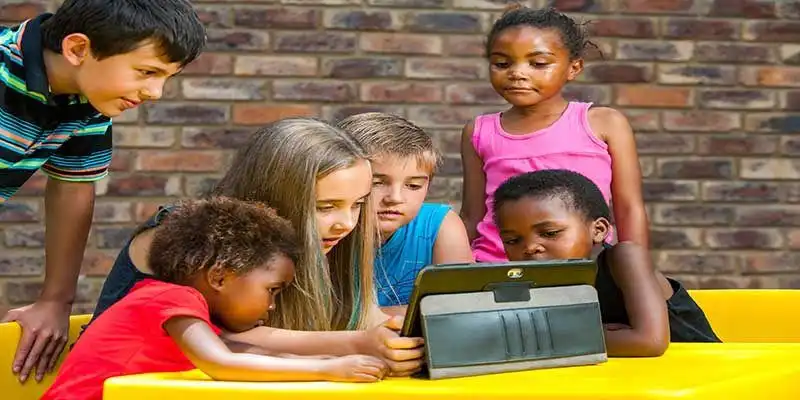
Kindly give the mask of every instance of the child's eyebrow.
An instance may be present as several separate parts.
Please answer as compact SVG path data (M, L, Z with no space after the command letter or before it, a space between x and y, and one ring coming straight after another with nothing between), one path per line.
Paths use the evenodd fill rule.
M320 199L315 201L317 202L315 203L341 203L345 201L342 199ZM365 200L369 195L372 192L367 192L367 193L357 199L357 201Z

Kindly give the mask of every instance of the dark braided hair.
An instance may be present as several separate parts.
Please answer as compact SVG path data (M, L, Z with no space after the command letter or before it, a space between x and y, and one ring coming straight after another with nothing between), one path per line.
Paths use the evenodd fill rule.
M494 192L493 211L496 219L501 207L506 203L526 198L542 199L549 198L560 199L569 209L577 212L589 221L605 218L611 221L611 211L601 191L590 179L579 173L573 171L560 169L551 169L519 174L504 181Z
M583 24L578 23L568 16L553 8L535 9L521 6L517 4L509 8L494 24L487 38L486 47L486 57L490 57L492 44L500 33L510 28L522 26L526 26L541 29L554 29L560 33L564 46L569 50L570 59L574 60L583 57L586 47L592 47L599 50L596 44L590 41Z

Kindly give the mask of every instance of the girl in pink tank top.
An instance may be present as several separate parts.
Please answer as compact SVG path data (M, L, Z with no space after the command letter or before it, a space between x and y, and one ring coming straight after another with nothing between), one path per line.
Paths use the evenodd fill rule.
M521 173L547 169L567 169L580 173L589 178L600 188L606 200L612 205L618 240L635 242L647 248L649 239L647 217L641 191L641 172L633 132L625 116L617 110L604 107L592 107L591 103L567 102L561 92L565 85L576 78L583 70L583 50L591 44L582 28L567 16L552 9L537 10L525 7L514 7L497 20L488 36L486 53L490 64L490 79L493 87L512 107L503 112L478 116L463 129L462 140L463 187L461 214L469 233L475 258L478 262L506 261L501 234L496 227L491 210L494 190L504 181ZM542 235L557 235L561 232L550 232L543 226Z

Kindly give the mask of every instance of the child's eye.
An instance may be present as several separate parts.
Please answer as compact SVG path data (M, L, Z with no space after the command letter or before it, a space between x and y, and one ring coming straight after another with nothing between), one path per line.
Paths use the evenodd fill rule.
M412 190L417 191L415 190L419 190L423 188L423 186L418 184L408 184L407 187Z
M518 243L520 239L516 238L506 238L508 239L503 239L503 243L506 245L514 245Z
M508 68L509 64L510 63L502 62L496 62L498 63L494 63L493 65L498 68L505 69L503 68Z
M558 234L562 231L558 230L553 230L555 231L547 231L542 233L541 236L547 238L554 238L558 236Z
M319 211L328 211L333 210L334 207L330 205L317 205L316 209Z
M150 76L154 74L155 74L155 72L150 70L138 70L139 73L144 76Z
M382 185L383 183L383 182L379 180L376 180L372 182L372 185L375 186Z
M533 65L540 68L543 67L545 67L550 64L549 63L543 62L534 62Z

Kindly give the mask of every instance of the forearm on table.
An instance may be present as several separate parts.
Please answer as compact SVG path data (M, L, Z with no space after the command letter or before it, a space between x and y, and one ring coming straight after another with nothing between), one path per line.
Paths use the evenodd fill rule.
M293 331L261 326L242 333L223 333L223 337L226 343L230 341L256 346L274 354L281 354L285 353L306 356L325 355L340 356L358 353L359 344L364 332L358 331Z

